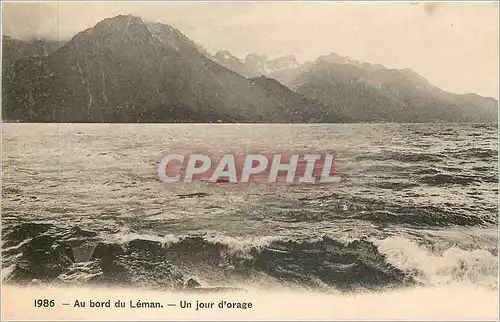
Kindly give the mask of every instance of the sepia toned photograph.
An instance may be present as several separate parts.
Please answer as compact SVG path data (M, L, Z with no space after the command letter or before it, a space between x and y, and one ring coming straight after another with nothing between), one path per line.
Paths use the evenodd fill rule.
M499 320L498 135L499 59L499 2L215 1L48 1L42 2L2 1L1 151L2 181L1 213L2 321L69 320L160 321L423 320Z

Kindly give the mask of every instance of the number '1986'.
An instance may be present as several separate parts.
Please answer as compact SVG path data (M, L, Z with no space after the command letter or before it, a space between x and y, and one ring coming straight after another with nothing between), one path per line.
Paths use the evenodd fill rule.
M54 299L48 300L50 299L35 299L34 302L34 306L37 307L54 307L55 305L55 301Z

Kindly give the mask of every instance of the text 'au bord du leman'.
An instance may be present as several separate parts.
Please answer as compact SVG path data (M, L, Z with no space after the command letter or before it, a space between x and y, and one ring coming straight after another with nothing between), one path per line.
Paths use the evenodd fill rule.
M192 302L191 301L181 300L178 304L170 303L164 305L160 302L156 301L136 300L125 301L121 300L111 301L112 300L98 301L89 300L88 302L76 300L72 306L76 308L83 308L87 307L94 308L121 308L144 309L155 309L167 307L176 307L184 309L204 310L205 309L239 309L243 310L250 309L254 306L251 302L241 302L227 301L223 300L218 302L202 301L197 300Z

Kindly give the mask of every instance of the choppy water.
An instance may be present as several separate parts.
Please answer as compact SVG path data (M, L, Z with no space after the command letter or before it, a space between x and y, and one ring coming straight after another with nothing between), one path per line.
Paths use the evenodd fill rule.
M213 124L3 124L3 192L2 201L3 279L9 282L25 282L34 278L52 283L89 285L93 283L151 288L178 288L181 283L191 276L204 286L284 286L309 290L353 292L391 288L445 286L461 284L498 291L498 129L490 125L422 124L262 125ZM211 184L202 182L168 185L155 178L156 166L164 154L177 149L206 150L212 152L334 150L337 154L336 169L344 178L340 184L309 186L280 186L254 183L246 185ZM181 197L191 193L206 193L192 198ZM48 265L46 270L32 269L36 265ZM47 254L49 248L58 250L56 254Z

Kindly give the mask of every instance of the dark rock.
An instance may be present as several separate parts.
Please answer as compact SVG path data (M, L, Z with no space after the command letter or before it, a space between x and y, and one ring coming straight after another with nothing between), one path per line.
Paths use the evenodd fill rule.
M85 240L77 242L73 241L68 241L68 245L69 244L72 246L73 252L75 258L75 262L85 262L90 261L98 243L99 242L92 240L88 241L86 240Z
M84 285L95 284L101 281L104 274L98 261L91 261L87 262L75 263L66 269L66 271L59 275L55 282L59 284L80 284Z
M98 268L97 270L93 264L86 264L82 263L83 266L75 266L77 272L81 272L88 276L86 282L102 284L109 286L117 285L122 286L153 288L182 288L184 279L181 273L177 271L174 267L161 256L161 243L154 241L139 239L129 242L127 251L121 244L105 243L98 243L91 258L97 264ZM71 280L71 276L79 276L76 272L72 275L66 278L66 280Z
M106 243L101 242L97 244L91 257L91 259L99 259L105 261L112 261L115 257L119 255L124 255L125 251L122 245L118 244Z
M208 242L203 237L197 236L192 237L187 237L182 239L178 242L170 245L166 250L167 259L174 261L191 262L202 262L209 265L217 265L224 260L228 252L228 246L224 244L216 242Z
M345 291L354 290L359 288L376 290L387 286L413 284L413 280L402 271L387 263L385 256L379 253L377 247L365 239L357 240L347 244L326 237L319 241L311 242L274 242L270 247L263 250L257 258L254 264L255 268L262 270L271 275L282 279L312 286L319 286L316 281L317 280Z
M153 288L176 288L181 289L183 285L184 276L169 263L164 261L154 261L150 258L139 258L126 255L121 255L110 261L98 261L102 274L95 276L92 281L100 284L136 287Z
M97 233L92 231L84 230L76 226L70 230L70 237L74 237L72 238L79 237L93 237L97 236Z
M129 249L129 252L136 252L143 253L145 252L150 254L154 256L158 256L162 251L162 246L161 242L157 241L148 240L142 239L135 239L131 241L130 241L128 245Z
M201 284L193 278L190 278L185 282L184 287L185 288L193 288L201 286Z
M15 282L28 282L34 279L43 280L53 280L68 267L73 264L74 259L71 247L63 242L57 241L54 237L41 235L34 238L27 244L10 276L5 280Z
M5 234L4 239L6 240L3 246L5 247L9 247L17 245L18 243L27 239L32 238L46 232L50 229L54 227L53 225L45 223L23 223L14 227L9 233Z

